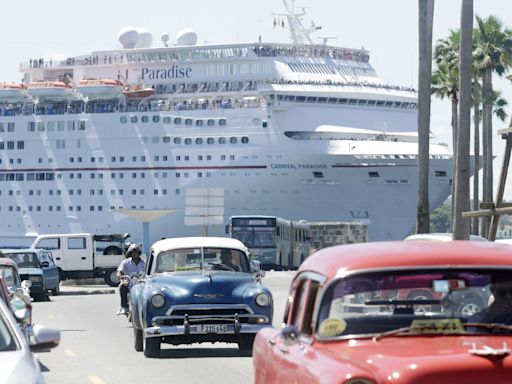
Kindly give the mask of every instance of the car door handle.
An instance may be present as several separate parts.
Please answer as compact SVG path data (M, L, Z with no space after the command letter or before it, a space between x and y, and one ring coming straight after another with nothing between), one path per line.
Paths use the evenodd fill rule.
M285 347L280 347L279 349L283 354L287 354L289 353L289 349Z
M274 339L270 339L269 341L268 339L268 343L272 346L273 346L277 343L276 342Z
M83 260L86 260L86 257L85 256L80 258Z
M61 258L60 257L56 257L56 260L60 260Z

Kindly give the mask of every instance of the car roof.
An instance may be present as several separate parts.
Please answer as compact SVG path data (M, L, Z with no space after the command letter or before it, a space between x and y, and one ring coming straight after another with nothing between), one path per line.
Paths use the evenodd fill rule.
M152 248L156 253L160 253L161 251L173 249L179 249L197 247L228 248L240 250L248 254L248 250L242 242L236 239L220 237L182 237L180 238L175 238L163 239L153 244Z
M17 268L17 264L12 260L8 258L0 257L0 265L7 265L12 266L16 268Z
M10 253L8 254L15 253L36 253L45 249L41 249L29 248L21 249L15 248L17 249L2 249L1 252L5 254Z
M408 241L413 240L421 240L444 241L451 241L452 239L452 233L426 233L424 234L414 234L406 237L404 240ZM489 241L485 238L480 236L474 235L470 235L470 240L473 241Z
M299 267L299 271L315 271L329 278L338 275L345 275L353 272L365 270L374 270L408 268L429 268L446 266L451 267L485 267L512 268L512 253L509 245L490 242L458 241L441 242L435 241L394 241L390 242L376 242L341 245L322 249L307 258Z

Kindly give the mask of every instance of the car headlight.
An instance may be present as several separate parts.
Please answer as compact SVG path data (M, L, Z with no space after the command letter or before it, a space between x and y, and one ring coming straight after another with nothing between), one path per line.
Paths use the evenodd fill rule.
M36 276L29 276L29 280L32 282L42 282L42 276L38 275L34 275Z
M154 294L151 299L151 304L156 308L162 308L165 303L165 297L161 294Z
M271 299L269 295L265 292L261 292L256 295L255 300L257 304L258 305L262 307L268 306L270 303Z

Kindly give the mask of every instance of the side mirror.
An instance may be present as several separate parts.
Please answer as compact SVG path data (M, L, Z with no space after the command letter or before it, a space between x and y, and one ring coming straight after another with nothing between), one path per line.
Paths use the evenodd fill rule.
M261 271L261 265L260 261L256 260L251 260L250 262L251 268L251 272L254 273Z
M279 236L280 236L280 227L276 227L276 235Z
M35 352L41 351L53 348L58 346L60 342L61 334L59 330L35 324L33 325L32 330L34 341L30 345L31 350Z

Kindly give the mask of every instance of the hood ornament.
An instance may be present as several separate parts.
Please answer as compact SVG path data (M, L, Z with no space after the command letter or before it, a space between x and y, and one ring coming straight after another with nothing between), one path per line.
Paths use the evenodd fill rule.
M475 355L480 356L488 357L495 356L505 356L510 354L510 350L505 342L503 342L502 348L493 348L486 345L479 349L476 348L476 343L473 343L471 348L468 352Z
M226 296L223 294L194 294L195 297L203 298L208 299L213 299Z

